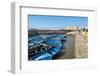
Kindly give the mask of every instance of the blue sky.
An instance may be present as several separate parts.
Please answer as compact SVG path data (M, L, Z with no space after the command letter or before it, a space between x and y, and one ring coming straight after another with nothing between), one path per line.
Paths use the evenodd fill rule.
M88 25L88 17L82 17L68 16L53 16L39 15L29 15L28 18L29 23L28 21L29 25L28 23L29 27L30 30L30 28L43 29L48 29L46 30L51 29L62 29L68 26L72 26L83 27Z

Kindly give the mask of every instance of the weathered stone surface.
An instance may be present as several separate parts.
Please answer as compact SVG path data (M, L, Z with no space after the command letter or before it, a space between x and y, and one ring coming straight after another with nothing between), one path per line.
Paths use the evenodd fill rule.
M86 35L85 37L82 33L78 33L77 31L75 39L75 58L87 58L88 56L88 39Z

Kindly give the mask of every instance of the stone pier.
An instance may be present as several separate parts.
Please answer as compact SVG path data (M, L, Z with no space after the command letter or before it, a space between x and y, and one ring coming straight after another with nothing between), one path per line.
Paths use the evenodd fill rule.
M75 50L74 51L76 52L74 52L76 60L78 58L88 58L88 37L81 32L79 33L78 31L75 36Z

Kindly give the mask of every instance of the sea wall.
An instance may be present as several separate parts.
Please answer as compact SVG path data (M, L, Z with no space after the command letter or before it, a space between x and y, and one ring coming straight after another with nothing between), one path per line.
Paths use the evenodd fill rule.
M76 52L74 52L76 60L78 58L88 58L88 37L85 33L79 32L81 33L77 32L75 36L75 50L74 51Z

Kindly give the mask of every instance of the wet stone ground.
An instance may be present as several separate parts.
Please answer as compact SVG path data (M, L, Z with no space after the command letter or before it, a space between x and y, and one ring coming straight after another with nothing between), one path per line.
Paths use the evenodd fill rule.
M75 40L75 36L73 35L69 36L67 36L66 41L63 45L64 47L63 51L62 49L60 53L56 55L54 59L73 59L74 57L74 50Z

